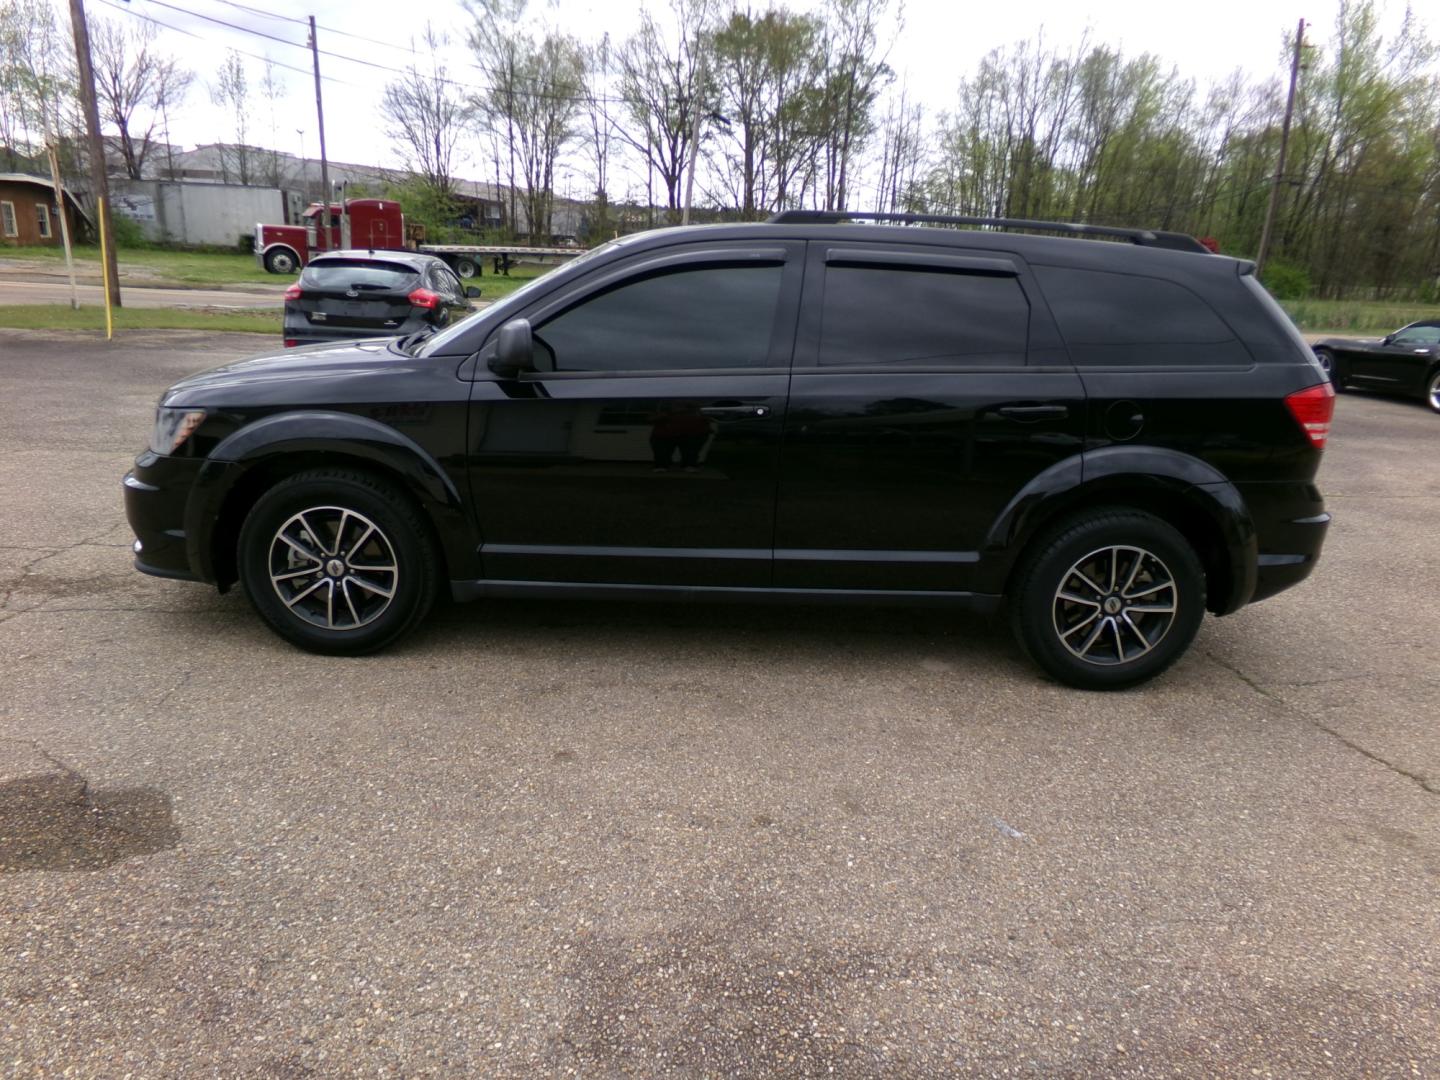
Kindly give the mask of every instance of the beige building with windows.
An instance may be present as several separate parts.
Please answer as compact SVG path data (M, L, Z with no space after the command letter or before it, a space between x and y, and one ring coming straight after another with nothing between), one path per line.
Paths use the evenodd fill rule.
M19 246L60 245L62 241L58 207L52 182L48 178L18 173L0 173L0 246ZM67 190L66 200L72 239L80 239L82 234L89 232L89 218Z

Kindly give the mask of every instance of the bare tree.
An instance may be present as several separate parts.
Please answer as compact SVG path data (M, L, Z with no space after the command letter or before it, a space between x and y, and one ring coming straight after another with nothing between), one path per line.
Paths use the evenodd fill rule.
M402 77L386 85L382 103L382 111L388 123L388 134L403 146L407 167L420 178L437 201L449 201L454 189L454 168L457 147L471 126L473 112L466 96L456 88L440 55L451 39L427 23L421 43L423 57L407 67Z
M728 191L728 199L747 217L790 205L798 174L810 159L809 149L819 129L814 107L818 100L809 90L820 70L821 26L816 18L772 10L759 17L735 9L714 35L714 76L719 107L725 118L726 136L714 165Z
M42 152L44 145L59 140L62 132L73 127L77 110L75 100L74 53L56 21L52 6L44 0L8 0L0 6L0 135L10 152L12 166L18 162L18 151ZM76 164L73 154L65 154L67 174Z
M523 36L519 25L526 9L526 0L466 0L466 7L475 21L466 39L490 85L476 98L474 104L484 118L493 142L504 146L507 164L508 204L506 210L506 232L513 237L516 231L517 213L517 198L515 113L522 88L519 83L523 49ZM500 170L498 159L496 166L498 186Z
M116 129L126 172L133 179L141 179L164 108L181 102L194 76L171 57L162 54L155 45L156 31L153 24L143 22L117 23L96 18L91 24L92 55L101 119Z
M898 100L892 103L880 127L882 144L875 208L878 212L901 212L912 209L920 197L920 186L926 151L923 124L923 107L909 99L908 90L902 88Z
M210 94L213 103L229 110L233 118L234 142L228 145L221 144L218 148L223 181L228 182L233 172L240 184L249 184L251 180L251 150L247 143L249 103L249 87L244 64L239 53L231 48L222 63L215 82L210 85Z
M696 110L704 110L711 94L703 54L710 46L711 0L670 0L676 30L668 36L648 11L642 11L640 29L626 42L620 52L621 90L631 123L619 128L623 138L661 178L671 212L679 210L682 184L691 153Z
M266 183L278 188L283 182L280 166L277 106L284 96L286 89L285 82L274 63L266 58L259 86L260 95L266 104L270 125L269 147L263 154Z
M584 82L582 91L586 113L586 124L582 135L585 156L592 172L595 203L595 217L591 227L591 236L603 238L610 233L609 194L609 172L611 160L611 143L615 128L610 106L612 55L610 38L607 32L600 41L584 50Z
M470 43L491 82L476 102L496 138L504 130L511 164L512 208L519 166L526 229L532 238L545 239L552 233L555 167L562 150L576 138L576 120L585 99L585 58L579 42L571 36L549 29L537 43L519 22L525 5L509 0L479 0L472 9L478 18ZM512 209L512 224L518 223Z
M848 204L851 165L874 129L873 109L882 89L894 76L880 52L880 27L891 0L828 0L825 16L829 31L823 84L827 130L824 146L825 175L824 204L825 209L846 209ZM897 12L893 25L898 34L901 16Z

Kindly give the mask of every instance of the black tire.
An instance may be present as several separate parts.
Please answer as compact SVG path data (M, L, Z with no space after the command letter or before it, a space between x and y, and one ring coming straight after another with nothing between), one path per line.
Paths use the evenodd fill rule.
M1337 367L1333 352L1327 348L1321 347L1313 350L1316 358L1336 392L1341 392L1344 388L1344 379L1342 373Z
M429 611L437 589L438 561L425 521L406 497L384 481L363 472L335 468L310 470L287 478L264 493L246 516L238 539L237 562L241 584L257 614L281 637L307 651L332 655L358 655L378 651L408 633Z
M1158 675L1178 659L1192 642L1204 615L1206 573L1195 551L1176 529L1153 515L1121 506L1088 511L1068 518L1040 535L1028 548L1013 579L1010 600L1011 626L1022 648L1044 670L1062 683L1082 689L1111 690L1132 686Z
M1440 365L1429 372L1426 378L1424 396L1425 401L1433 411L1440 413Z
M274 248L264 254L264 265L267 271L274 274L288 275L295 272L299 267L299 259L295 252L287 248Z
M457 276L464 280L468 280L477 276L479 272L477 264L474 259L462 257L455 260L453 267Z

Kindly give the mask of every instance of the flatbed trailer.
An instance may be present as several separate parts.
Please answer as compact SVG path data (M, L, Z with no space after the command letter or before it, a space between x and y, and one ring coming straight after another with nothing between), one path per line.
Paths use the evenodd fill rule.
M506 245L418 244L415 250L442 258L463 279L481 276L484 259L488 258L493 261L495 274L508 274L513 262L531 262L549 265L569 260L583 254L586 249L579 247L545 247Z

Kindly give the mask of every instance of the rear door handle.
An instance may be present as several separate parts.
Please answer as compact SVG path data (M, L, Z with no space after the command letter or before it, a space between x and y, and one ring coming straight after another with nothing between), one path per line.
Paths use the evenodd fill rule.
M1068 407L1061 405L1015 405L1000 407L997 411L1000 416L1021 421L1036 421L1046 419L1059 419L1068 417L1069 413Z
M769 406L763 405L719 405L702 407L700 411L703 415L717 419L737 419L768 416L770 412Z

